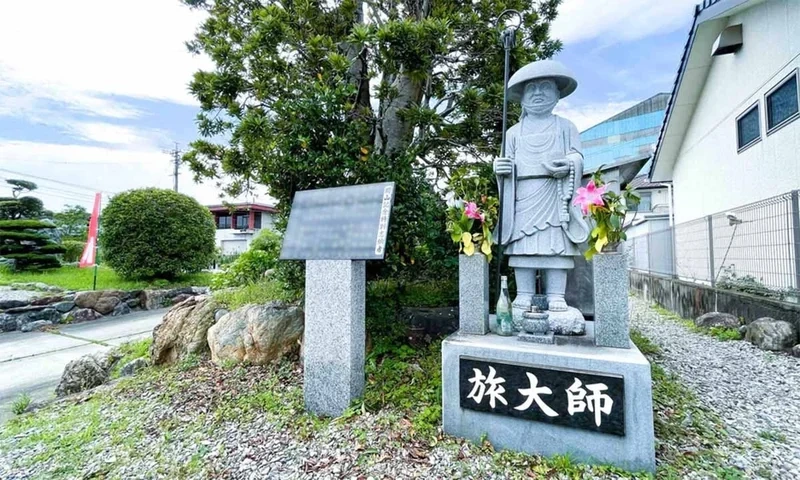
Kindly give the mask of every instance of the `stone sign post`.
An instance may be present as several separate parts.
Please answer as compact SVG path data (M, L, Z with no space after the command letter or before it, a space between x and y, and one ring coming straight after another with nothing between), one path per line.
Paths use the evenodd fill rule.
M383 260L395 188L394 182L296 192L281 252L281 260L306 260L304 351L304 397L306 409L320 415L339 416L347 409L352 401L363 394L365 379L365 260Z

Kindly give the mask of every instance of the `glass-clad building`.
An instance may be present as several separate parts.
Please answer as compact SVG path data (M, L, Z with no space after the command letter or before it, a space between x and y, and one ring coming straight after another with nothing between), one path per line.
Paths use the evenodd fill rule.
M581 137L584 156L584 170L592 170L602 165L608 165L623 161L646 157L653 153L658 140L659 133L663 123L670 94L666 93L660 93L582 132ZM649 162L640 170L646 173L649 169Z

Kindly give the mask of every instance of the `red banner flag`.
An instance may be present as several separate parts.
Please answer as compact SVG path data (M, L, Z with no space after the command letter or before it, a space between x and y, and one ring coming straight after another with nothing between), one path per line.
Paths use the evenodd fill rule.
M101 201L101 193L96 193L94 204L89 224L87 242L79 262L79 268L91 267L95 265L99 218Z

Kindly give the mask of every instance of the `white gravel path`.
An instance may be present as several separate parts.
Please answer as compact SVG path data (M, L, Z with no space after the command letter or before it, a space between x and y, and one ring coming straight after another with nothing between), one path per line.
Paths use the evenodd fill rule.
M731 441L727 444L740 446L732 455L734 465L744 470L748 478L800 479L800 359L785 354L762 351L744 341L720 341L713 337L692 332L675 320L661 316L642 299L633 298L631 314L632 328L637 329L662 349L662 357L659 362L667 370L678 375L684 384L696 392L703 403L718 413L727 426Z

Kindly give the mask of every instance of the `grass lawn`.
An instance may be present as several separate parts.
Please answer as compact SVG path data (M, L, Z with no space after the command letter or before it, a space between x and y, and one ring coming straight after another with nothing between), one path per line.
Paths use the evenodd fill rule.
M57 269L38 272L14 272L0 271L0 285L8 285L14 283L40 282L68 290L92 290L94 269L90 268L80 269L74 266L65 266ZM97 272L97 289L109 289L132 290L141 289L149 287L159 288L185 286L208 286L214 274L205 272L194 274L186 275L172 281L162 280L140 281L123 279L115 272L111 268L100 265Z

